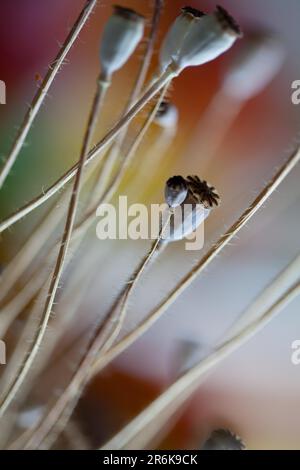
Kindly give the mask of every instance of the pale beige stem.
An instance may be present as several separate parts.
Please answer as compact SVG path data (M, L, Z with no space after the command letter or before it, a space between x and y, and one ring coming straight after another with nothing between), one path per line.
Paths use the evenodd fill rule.
M79 397L79 393L83 388L89 378L88 370L94 360L96 354L100 354L101 351L105 352L117 337L123 324L126 312L126 308L118 316L117 307L123 300L127 300L126 292L128 287L126 286L118 297L114 305L103 324L99 327L89 347L86 355L71 382L49 413L43 420L39 428L37 433L33 433L32 439L27 444L27 448L34 448L42 442L44 436L45 438L54 427L54 438L56 438L58 432L63 428L71 414L76 404ZM136 272L136 280L131 287L133 288L149 263L153 258L154 253L156 252L163 233L166 227L169 223L170 215L162 229L161 234L155 242L149 254L142 261ZM157 111L156 106L154 108L155 112L151 112L150 117L154 117ZM164 91L158 101L158 107L163 97ZM48 437L47 441L48 445L53 441ZM147 127L151 121L149 117L147 121ZM62 420L58 419L62 413ZM129 293L133 290L130 287ZM136 151L136 147L134 147L134 152Z
M132 294L134 290L138 284L146 268L153 259L155 254L162 253L158 248L160 243L163 237L164 233L170 222L171 217L173 213L170 209L170 211L166 221L160 232L158 237L153 244L149 252L142 261L139 267L134 274L129 282L129 284L126 288L125 292L119 300L121 307L120 312L116 318L117 319L110 320L110 322L116 322L111 333L105 342L103 346L103 352L107 351L114 343L118 337L121 331L124 324L128 308L129 301ZM163 247L166 246L164 243ZM100 358L102 356L99 354Z
M90 114L79 161L78 168L76 174L65 227L55 267L53 273L48 294L38 330L36 332L33 343L28 355L17 376L4 395L0 402L0 416L2 416L16 395L23 382L26 377L37 354L45 334L50 317L57 290L62 274L75 220L76 212L79 200L83 171L87 156L91 140L96 124L99 112L102 105L105 94L107 77L100 76L95 96Z
M34 275L16 295L1 309L0 324L0 337L5 337L7 331L10 326L13 322L24 309L29 302L33 299L36 294L42 287L45 283L47 279L47 273L43 270L38 270Z
M1 377L0 383L1 397L6 394L9 388L13 382L19 369L30 349L30 345L40 320L42 302L47 292L46 286L50 284L48 283L41 291L36 300L33 308L26 318L24 327L19 336L17 342L6 366Z
M153 54L155 43L157 36L163 1L161 0L155 0L154 5L150 31L147 41L147 45L136 80L124 111L123 116L127 113L138 98L142 90L150 65ZM111 176L127 134L128 126L126 126L120 134L119 134L110 150L102 168L101 169L99 177L91 194L91 199L88 205L88 211L96 204L98 200L102 199L105 192Z
M200 275L203 271L216 256L239 232L249 221L284 180L300 160L300 152L298 148L280 169L255 200L232 226L196 265L177 285L173 290L147 317L138 327L127 335L102 356L97 356L92 368L90 377L99 372L124 351L129 347L156 323L171 304L179 297L198 275ZM116 308L116 301L112 309Z
M174 70L171 65L166 71L145 93L123 118L120 119L116 124L95 147L92 151L90 151L86 160L85 165L90 163L107 147L111 144L117 136L135 117L152 98L170 81L176 76L178 72ZM0 233L8 228L44 203L54 195L72 179L76 174L78 167L78 162L45 191L13 214L0 223Z
M45 244L47 240L58 226L66 210L66 206L65 205L70 196L70 191L66 191L60 198L59 203L54 205L54 206L35 230L30 236L27 241L13 259L9 263L1 275L0 294L0 300L2 301L7 295L16 282L23 274Z
M174 414L191 396L197 389L206 373L235 351L249 340L263 328L282 310L294 299L300 294L300 283L299 281L293 286L259 318L248 326L240 333L218 347L214 352L198 363L184 374L116 435L101 448L102 450L131 449L138 449L144 447L154 437L158 430L162 428ZM145 429L147 437L147 442L144 441L143 434Z
M33 100L21 126L12 148L0 173L0 189L15 162L36 117L42 105L51 85L64 61L65 58L76 40L91 14L97 3L97 0L88 0L71 30L62 47L57 56L50 66L47 74Z

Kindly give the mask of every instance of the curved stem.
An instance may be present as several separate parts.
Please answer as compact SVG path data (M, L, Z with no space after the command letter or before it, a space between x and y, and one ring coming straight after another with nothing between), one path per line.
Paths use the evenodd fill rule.
M139 96L142 90L150 65L153 54L155 43L157 36L162 7L163 5L163 0L154 0L154 6L150 32L147 42L147 45L135 83L127 103L123 116L128 112ZM88 210L96 204L99 199L105 198L104 194L107 189L107 185L120 153L123 144L127 134L128 126L126 126L116 139L108 154L95 185L95 187L91 194L91 199L88 205Z
M5 394L0 403L0 416L2 416L14 398L28 373L37 354L47 328L56 294L63 270L67 252L69 245L74 224L79 198L84 165L86 161L88 150L95 127L100 109L104 98L107 87L106 77L100 76L99 81L90 114L82 148L79 162L72 193L65 227L56 263L52 277L43 313L41 319L40 324L35 336L32 347L18 375Z
M104 353L111 345L117 337L122 327L126 313L127 302L131 293L151 260L156 252L165 230L169 223L172 213L171 210L169 215L150 251L142 261L132 279L132 283L126 290L120 300L122 301L122 309L111 331L111 326L112 320L100 326L99 331L94 335L87 352L71 381L66 389L49 412L43 419L38 428L33 434L26 444L25 449L37 448L46 438L55 427L54 440L58 433L62 431L72 413L76 405L80 395L80 391L84 388L90 376L88 372L94 360L96 354ZM54 442L51 439L50 443Z
M135 449L142 448L146 443L143 439L143 431L147 429L147 441L153 437L179 408L186 402L195 391L200 384L203 377L210 369L214 367L248 341L263 328L293 300L300 294L300 283L299 281L287 291L259 318L253 322L240 333L222 344L211 354L190 369L175 382L125 427L115 436L100 449L104 450L129 449L133 448Z
M4 182L16 160L22 148L26 138L49 90L50 87L63 63L66 56L75 42L97 3L97 0L88 0L86 4L71 30L56 58L54 60L50 66L47 74L44 80L36 94L31 104L18 133L11 150L2 169L0 171L0 188L2 187Z
M178 73L170 66L166 71L145 93L123 118L120 119L116 124L95 147L88 155L85 162L85 165L91 163L117 136L121 132L123 128L127 126L151 99L163 88L165 84L173 79ZM72 167L61 177L45 191L13 214L0 223L0 233L1 233L8 228L44 203L68 183L76 174L78 167L78 163Z

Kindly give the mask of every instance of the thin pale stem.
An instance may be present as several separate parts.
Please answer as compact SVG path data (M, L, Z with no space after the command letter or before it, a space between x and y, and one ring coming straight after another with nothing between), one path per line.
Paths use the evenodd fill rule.
M95 203L94 207L90 208L85 217L89 218L94 214L98 206L102 203L110 200L114 195L123 178L126 173L126 171L132 162L135 156L137 151L150 127L167 92L169 86L168 82L164 87L156 104L153 108L140 131L134 141L132 145L127 153L124 157L122 162L115 176L100 199Z
M250 206L244 212L238 220L233 225L228 232L226 232L205 256L200 261L183 279L165 299L161 303L158 307L154 309L142 323L134 330L104 354L98 355L99 349L95 358L92 369L90 371L90 378L101 370L145 333L154 323L160 319L162 315L167 309L208 265L216 256L249 221L290 173L300 160L300 152L299 147L290 157L287 162L283 165L270 182L262 191Z
M113 330L108 337L103 346L103 352L107 351L114 343L118 337L123 327L127 312L128 308L129 301L132 294L143 274L146 268L153 259L155 254L159 254L162 252L158 248L163 237L164 233L170 222L171 217L173 212L170 210L169 214L165 223L160 232L158 237L153 244L149 252L142 261L139 267L134 274L129 282L129 284L126 289L122 296L118 301L121 305L120 313L118 315L115 319L111 319L110 322L114 324Z
M24 119L10 152L3 167L0 172L0 188L2 187L4 182L16 160L23 146L27 136L48 92L50 87L63 63L65 58L76 40L91 14L97 3L97 0L88 0L78 18L72 28L61 49L56 57L50 66L47 74L35 96Z
M178 74L171 66L166 71L145 93L123 118L121 118L88 155L84 165L90 164L106 147L108 147L121 131L125 127L130 123L141 110L164 86L168 82ZM6 219L0 223L0 233L7 229L15 223L47 201L69 182L76 174L78 167L78 162L45 191Z
M45 270L37 270L37 271L19 292L1 309L0 324L0 337L4 337L8 329L13 322L29 303L34 297L38 291L42 288L45 283L47 279L47 275Z
M126 172L126 171L151 124L164 97L168 86L167 84L162 91L159 99L153 109L150 113L145 123L126 155L118 172L108 187L105 193L102 197L85 215L82 221L78 223L73 232L72 241L78 244L93 222L94 220L94 215L98 206L102 203L109 201L113 196ZM19 307L19 313L25 305L24 302L28 303L30 299L29 295L33 296L41 286L39 279L35 282L29 281L29 285L26 284L18 294L16 299L6 305L5 310L6 323L11 323L16 317L18 313L15 309ZM46 218L45 225L45 229L43 228L41 233L37 230L37 240L41 241L41 234L44 234L49 226ZM31 259L31 255L34 250L34 245L29 241L30 247L33 249L29 252L25 252L26 257L25 260ZM15 278L19 271L12 270L13 276L10 278ZM51 251L57 249L56 243Z
M0 300L3 301L6 297L10 290L26 270L31 263L36 257L38 252L45 246L46 241L58 226L66 210L65 204L66 204L71 193L68 191L61 195L59 203L54 205L44 219L30 236L27 241L22 247L1 274L0 295Z
M239 232L249 221L264 204L273 193L300 161L300 150L298 147L293 153L285 164L281 167L273 178L266 186L252 203L224 235L222 235L218 241L175 287L166 297L147 317L135 330L130 333L102 357L97 357L93 366L93 375L97 373L126 349L145 333L155 322L159 320L164 313L191 284L207 267L215 258Z
M159 318L177 299L207 267L225 247L249 221L264 204L273 193L300 161L300 148L298 147L283 166L279 170L270 182L265 187L253 202L244 212L240 217L207 253L175 287L171 292L152 313Z
M205 374L252 338L256 334L263 328L293 300L300 294L300 282L298 281L275 302L263 315L253 322L240 333L221 345L211 354L190 369L175 382L126 426L115 436L101 448L102 450L131 449L136 449L144 447L176 412L191 396L196 390L202 381ZM143 437L143 431L146 431L147 441L146 443Z
M56 438L58 433L63 429L71 415L78 401L80 394L90 377L89 370L94 361L96 355L103 354L108 350L118 336L124 322L129 297L148 265L153 258L155 253L159 253L158 248L165 230L169 223L172 213L170 210L170 214L161 230L150 251L141 262L136 272L130 281L130 285L123 291L114 304L114 307L104 323L97 330L88 348L87 352L70 383L48 414L44 417L37 430L35 430L26 445L26 448L36 448L45 440L44 445L51 445ZM122 309L120 314L115 313L117 306L122 302ZM52 432L52 436L48 435Z
M65 227L58 255L46 301L40 324L35 336L32 347L26 359L17 376L2 399L0 405L0 416L2 416L14 398L26 377L37 354L42 341L44 337L51 313L56 294L64 267L64 265L75 221L76 211L78 205L83 171L87 156L90 143L97 121L98 116L105 94L107 87L107 77L100 76L95 97L93 103L88 122L87 129L85 133L81 154L74 183Z
M123 116L127 113L138 98L142 90L150 65L154 50L155 42L157 37L160 17L163 4L163 0L154 0L154 7L149 36L147 42L147 44L136 80L128 100ZM91 199L88 205L88 210L95 205L99 199L103 197L105 191L114 167L116 163L127 134L128 126L126 126L119 134L110 150L100 171L99 177L91 194Z
M299 147L290 157L287 162L283 165L273 178L260 193L254 201L244 212L240 217L225 234L221 236L219 240L199 262L177 285L173 290L147 317L140 325L121 340L104 354L96 357L92 368L90 377L99 372L129 347L154 325L161 317L167 309L189 286L197 276L201 274L203 271L216 256L239 232L249 221L290 173L300 160L300 151ZM115 302L112 310L116 307L117 303Z

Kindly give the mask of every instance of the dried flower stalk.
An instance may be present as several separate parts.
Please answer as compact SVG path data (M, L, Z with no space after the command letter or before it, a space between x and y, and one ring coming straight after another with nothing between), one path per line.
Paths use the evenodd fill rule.
M26 138L49 90L51 85L71 48L77 39L80 33L90 16L97 3L97 0L88 0L78 18L72 28L61 49L56 57L50 66L47 74L32 102L21 126L12 148L3 167L0 172L0 188L2 187L5 180L16 160L24 144Z
M136 449L143 448L155 435L157 429L161 429L168 420L179 408L183 403L187 401L196 390L203 378L205 374L250 339L267 324L294 299L300 294L300 283L299 281L288 290L259 318L244 329L240 333L221 345L211 354L202 360L183 375L155 400L115 436L101 448L102 450L131 449ZM147 438L147 442L144 441L143 431L145 430Z

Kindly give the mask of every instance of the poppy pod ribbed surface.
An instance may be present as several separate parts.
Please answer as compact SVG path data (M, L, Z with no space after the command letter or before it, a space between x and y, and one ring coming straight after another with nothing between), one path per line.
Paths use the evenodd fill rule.
M103 74L109 77L123 66L133 53L144 34L144 17L140 15L133 10L115 5L113 13L105 25L100 48L100 61Z

